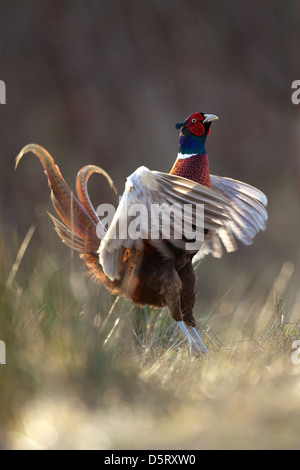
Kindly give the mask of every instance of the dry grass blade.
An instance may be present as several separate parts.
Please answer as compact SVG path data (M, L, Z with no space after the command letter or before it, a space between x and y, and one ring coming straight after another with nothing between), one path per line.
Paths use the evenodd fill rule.
M35 225L32 225L29 229L22 243L18 252L15 260L8 276L6 284L9 289L11 287L16 275L18 271L22 260L32 237L35 231L36 227Z

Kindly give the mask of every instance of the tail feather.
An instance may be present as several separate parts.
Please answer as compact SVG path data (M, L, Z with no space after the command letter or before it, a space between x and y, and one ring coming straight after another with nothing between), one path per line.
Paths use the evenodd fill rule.
M90 252L88 244L84 239L80 238L76 235L70 230L62 223L58 220L51 214L48 211L48 214L52 221L53 221L55 230L65 244L71 248L82 253L86 253Z
M90 177L93 173L97 173L104 176L108 182L115 195L118 196L118 193L112 180L108 174L101 168L97 166L93 165L87 165L80 170L77 175L76 182L76 191L78 199L87 210L91 218L96 225L100 225L99 229L101 230L101 223L96 212L95 211L89 197L87 190L87 184ZM102 225L103 231L103 236L105 235L105 231L106 231Z
M105 236L105 230L103 226L101 230L101 223L92 205L87 192L87 182L92 173L96 172L105 176L111 186L115 189L112 181L106 173L101 168L90 165L84 168L78 173L76 186L79 197L76 197L65 181L58 167L49 153L42 147L36 144L29 144L22 149L16 159L16 169L24 154L31 152L38 157L44 168L48 179L48 183L51 190L51 197L52 203L63 224L54 217L49 214L54 223L56 231L65 244L82 253L96 253L99 247L100 241L99 237Z

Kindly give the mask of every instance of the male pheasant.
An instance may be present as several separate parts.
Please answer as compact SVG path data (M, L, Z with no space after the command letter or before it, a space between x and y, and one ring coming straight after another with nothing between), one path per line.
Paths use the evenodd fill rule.
M191 351L209 352L195 329L196 321L193 314L197 280L192 261L210 253L214 256L222 257L222 243L228 253L237 249L236 239L247 245L252 243L254 236L261 230L265 230L267 219L267 198L261 191L249 185L232 179L210 175L205 143L213 121L219 118L214 115L197 112L175 127L180 130L178 156L169 174L150 170L142 166L127 178L123 195L108 229L103 225L92 205L87 192L87 182L92 173L100 173L110 179L103 169L92 165L85 166L78 173L76 183L77 197L73 195L49 153L41 146L34 144L25 145L16 160L16 168L24 153L32 152L39 158L45 170L51 191L52 203L63 223L51 216L58 234L66 244L80 253L95 281L104 285L114 294L125 296L138 305L147 304L154 307L168 306L171 314L189 340ZM161 217L154 222L156 236L152 236L149 230L154 217L153 207L160 210ZM132 211L137 205L141 209L137 224ZM170 234L166 237L163 224L167 219L170 224ZM178 229L182 224L190 229L178 235ZM204 210L198 218L196 207L200 205ZM197 238L196 234L201 232L205 239ZM135 222L135 231L130 230ZM170 217L170 207L174 209Z

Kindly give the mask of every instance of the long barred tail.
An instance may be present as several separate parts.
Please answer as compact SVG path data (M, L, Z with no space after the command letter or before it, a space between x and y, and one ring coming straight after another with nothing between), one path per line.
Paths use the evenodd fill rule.
M49 214L54 223L56 231L64 243L65 243L73 249L79 251L82 257L86 262L92 273L97 277L102 277L98 280L106 284L102 270L99 265L97 251L99 247L100 241L104 236L106 231L104 227L101 223L92 205L87 190L87 183L90 176L94 173L98 173L104 176L117 196L117 191L111 179L107 173L97 166L89 165L82 168L77 175L76 184L76 196L70 189L50 154L42 147L36 144L29 144L23 148L17 157L15 167L16 169L24 154L31 152L38 157L44 168L51 191L51 199L54 207L62 222ZM98 273L94 273L97 269Z

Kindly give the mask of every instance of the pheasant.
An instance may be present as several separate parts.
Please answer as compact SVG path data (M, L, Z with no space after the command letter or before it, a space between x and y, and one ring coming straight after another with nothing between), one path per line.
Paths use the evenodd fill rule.
M188 339L191 353L208 354L207 349L196 329L196 322L193 312L196 294L197 279L193 262L210 253L216 257L222 257L223 246L228 253L237 250L236 239L248 246L259 231L265 230L268 216L266 210L267 198L261 191L245 183L228 178L211 175L205 145L207 137L210 133L212 122L219 119L215 115L196 112L174 127L180 130L178 156L169 174L152 170L142 166L127 178L123 195L108 227L101 221L90 200L87 189L88 180L93 173L104 174L113 188L113 183L105 171L98 166L87 165L78 172L76 182L76 196L71 191L50 154L41 146L34 144L26 145L16 158L16 168L24 154L31 152L39 158L47 175L53 205L62 222L49 214L62 241L79 252L95 282L102 284L114 295L125 296L136 304L157 307L167 306L172 316ZM140 212L140 217L134 217L136 206ZM169 233L165 233L165 221L168 221ZM187 229L181 232L182 225Z

